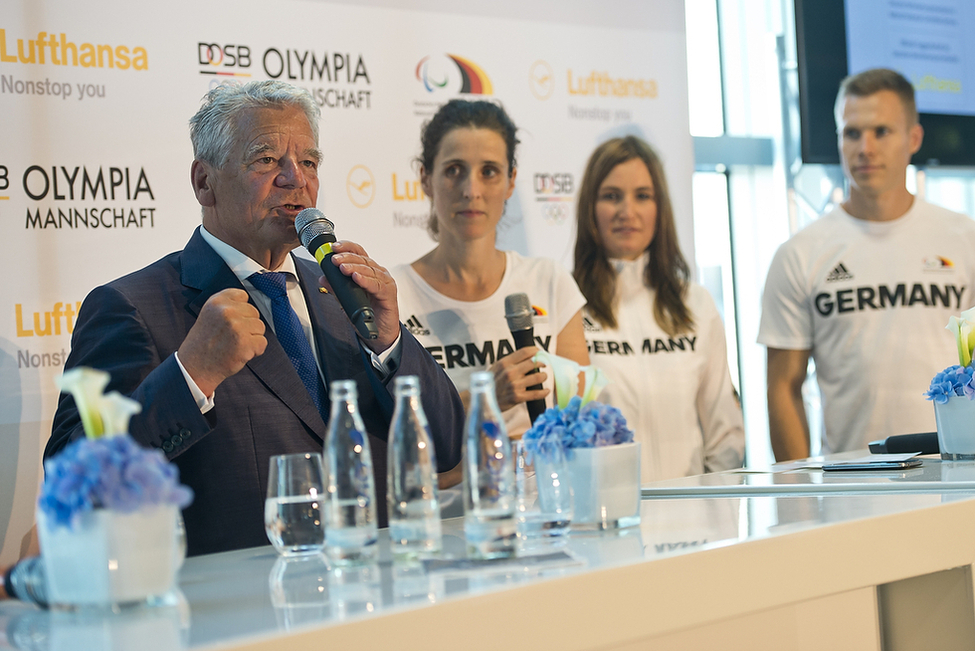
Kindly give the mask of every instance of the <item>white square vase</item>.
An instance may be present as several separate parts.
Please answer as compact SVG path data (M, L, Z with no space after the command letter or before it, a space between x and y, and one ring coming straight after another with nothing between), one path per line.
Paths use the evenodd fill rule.
M635 525L640 523L640 443L632 442L623 444L592 448L572 448L573 458L567 460L568 474L572 487L574 503L574 512L571 529L616 529Z
M946 404L934 403L940 453L943 460L964 461L975 460L975 400L971 400L966 396L951 396Z
M178 510L176 506L156 506L127 514L104 509L96 509L82 514L72 527L52 527L42 510L37 510L38 531L51 604L65 606L112 606L144 602L147 598L166 594L175 587L179 561L177 538L177 524Z

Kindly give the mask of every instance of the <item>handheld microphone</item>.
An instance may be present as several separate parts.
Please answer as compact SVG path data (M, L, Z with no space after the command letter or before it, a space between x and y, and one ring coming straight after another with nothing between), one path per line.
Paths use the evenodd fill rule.
M916 452L920 454L940 454L940 446L936 432L910 434L889 436L885 439L869 442L869 448L872 454L894 454Z
M511 294L505 298L505 317L515 345L516 349L526 348L534 345L533 326L533 311L528 296L524 293ZM546 407L544 399L537 399L526 402L531 424L534 424L535 420L545 411ZM543 388L542 384L538 384L527 387L528 390L537 390ZM539 369L534 369L529 373L537 373Z
M315 208L306 208L298 213L295 220L295 227L301 242L318 262L324 275L330 284L341 306L360 335L366 339L377 339L379 334L374 312L370 305L368 297L364 290L356 284L352 278L343 274L332 262L333 253L331 244L336 242L333 223L328 220L321 211Z

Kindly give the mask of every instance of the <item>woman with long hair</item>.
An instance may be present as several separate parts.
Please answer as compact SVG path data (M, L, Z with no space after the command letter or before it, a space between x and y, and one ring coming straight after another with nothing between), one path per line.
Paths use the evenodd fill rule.
M490 369L494 372L496 395L510 434L516 438L531 425L525 402L544 398L552 392L552 378L545 371L529 375L537 367L530 359L539 348L535 346L515 350L505 317L505 296L525 292L534 310L534 336L536 345L585 365L589 363L582 323L583 298L570 274L551 259L526 257L496 248L496 230L515 187L517 128L499 104L454 99L445 104L423 128L421 136L422 152L419 161L422 188L431 201L432 212L428 229L438 244L428 253L411 263L390 270L397 283L400 311L412 333L441 364L467 404L469 377L474 371ZM441 484L457 483L459 475ZM543 389L530 388L542 383Z
M742 415L730 379L724 331L720 316L707 290L689 279L689 267L680 250L668 188L660 159L648 144L633 136L610 140L597 147L588 162L578 196L574 276L586 299L586 336L594 363L605 371L612 382L600 398L620 408L642 445L642 478L644 482L697 474L741 466L744 442Z

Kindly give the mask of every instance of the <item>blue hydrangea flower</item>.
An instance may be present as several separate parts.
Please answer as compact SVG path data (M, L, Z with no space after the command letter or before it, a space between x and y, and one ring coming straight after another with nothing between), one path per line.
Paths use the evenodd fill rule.
M927 400L932 400L939 404L946 404L951 396L966 396L970 399L975 399L975 380L973 380L973 371L975 371L971 365L965 366L953 365L936 374L932 380L928 391L923 394Z
M536 421L523 437L529 456L538 454L541 459L551 459L554 454L554 449L560 447L564 449L566 458L572 459L574 448L600 447L633 441L633 431L628 428L626 420L616 407L593 401L581 407L582 399L576 396L562 409L555 407L547 409Z
M141 447L128 435L96 439L82 438L68 445L61 453L45 462L45 478L38 501L39 506L56 525L69 527L80 514L99 507L129 513L151 505L176 505L184 509L193 499L193 490L179 483L178 468L168 461L161 451Z

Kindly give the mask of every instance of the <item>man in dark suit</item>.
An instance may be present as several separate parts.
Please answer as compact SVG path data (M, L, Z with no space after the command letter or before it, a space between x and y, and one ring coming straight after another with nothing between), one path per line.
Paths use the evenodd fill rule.
M318 108L307 92L278 81L214 88L190 124L195 157L190 178L203 213L202 223L183 250L91 292L80 310L66 367L91 366L111 373L109 388L135 398L144 409L130 421L130 434L143 445L160 448L179 466L182 481L195 491L194 503L184 511L189 555L267 544L262 521L271 455L321 451L326 431L328 381L353 378L358 385L360 411L370 436L381 526L386 523L386 440L392 408L391 382L396 375L419 375L440 471L458 464L464 407L445 373L399 322L395 285L388 273L353 242L332 245L340 270L366 291L375 312L380 337L371 341L359 338L313 262L290 255L299 244L293 222L298 212L316 204L318 188ZM62 394L45 458L84 434L73 398ZM281 271L287 299L265 295L255 275ZM291 349L297 338L309 353L310 381ZM289 312L296 336L281 336L280 301Z

